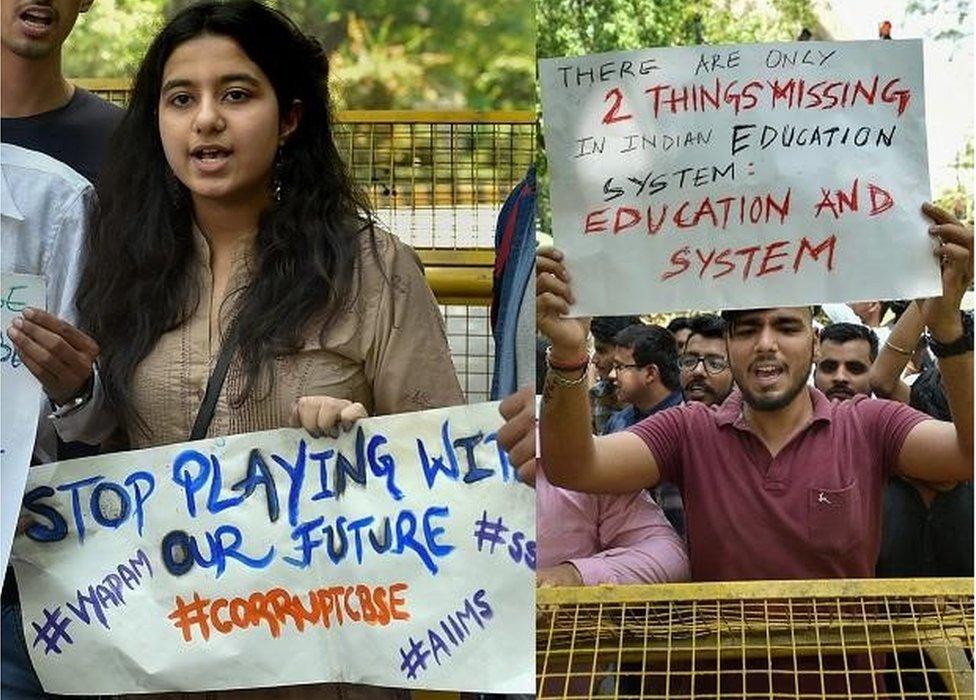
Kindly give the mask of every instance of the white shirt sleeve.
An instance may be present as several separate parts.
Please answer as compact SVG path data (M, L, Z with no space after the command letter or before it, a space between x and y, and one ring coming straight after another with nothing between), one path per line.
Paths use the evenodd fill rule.
M44 272L47 282L48 312L72 324L77 323L77 313L75 297L81 269L85 234L90 222L95 195L90 187L65 204L62 210L44 260ZM110 436L118 423L107 407L104 390L96 366L93 369L93 390L89 400L77 406L69 404L53 412L49 416L59 436L66 442L78 441L89 444L98 444Z
M117 427L117 419L107 405L106 397L97 366L94 364L92 394L88 400L77 406L68 405L57 410L49 416L59 436L66 442L78 441L89 444L99 444L108 438Z
M88 188L66 203L61 210L54 232L44 253L43 272L46 279L48 311L54 315L72 324L76 323L77 315L74 299L79 279L85 234L91 217L94 197L93 189Z

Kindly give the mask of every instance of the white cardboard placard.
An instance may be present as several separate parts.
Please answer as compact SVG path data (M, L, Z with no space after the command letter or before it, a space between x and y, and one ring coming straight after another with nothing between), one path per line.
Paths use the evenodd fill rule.
M336 681L419 688L508 693L534 691L534 491L518 481L494 435L501 421L494 403L363 420L338 439L312 439L306 431L285 429L107 455L33 468L25 501L37 524L16 541L12 558L20 590L25 631L33 662L46 690L59 693L119 693L271 686Z
M932 296L941 293L940 276L920 207L930 197L926 147L921 40L904 41L808 42L647 49L540 61L545 142L549 166L555 244L564 251L577 300L573 315L620 314L723 308L741 308Z

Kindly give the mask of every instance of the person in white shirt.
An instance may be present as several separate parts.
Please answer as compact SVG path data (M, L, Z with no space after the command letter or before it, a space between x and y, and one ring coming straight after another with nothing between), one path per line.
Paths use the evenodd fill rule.
M84 334L71 332L75 316L74 297L85 230L93 203L94 191L88 180L62 162L41 153L3 143L0 147L0 169L2 173L2 192L0 196L0 222L2 272L39 275L45 277L47 314L64 322L63 337L80 351L94 358L98 347ZM52 411L46 397L40 408L38 434L35 446L35 458L42 462L53 461L57 456L53 422L47 418ZM4 330L15 341L20 332L16 326ZM84 373L77 369L79 381L84 382ZM61 397L51 396L56 402Z
M0 257L3 273L18 273L42 276L46 284L46 311L25 311L28 317L43 318L44 322L58 327L62 338L74 348L72 354L82 358L76 366L64 366L64 377L83 385L98 349L94 342L72 326L76 315L74 301L84 237L94 198L94 190L89 181L66 164L39 152L4 143L0 145ZM19 627L21 623L19 606L11 575L9 587L5 578L3 601L3 638L2 669L4 697L25 698L44 697L43 692L31 666ZM57 459L57 442L52 408L48 398L57 396L49 392L41 399L33 456L35 462L48 462ZM18 328L24 323L19 318L12 327L3 330L14 346L23 335ZM24 364L37 375L31 361L21 355ZM64 406L59 413L69 412L72 406Z

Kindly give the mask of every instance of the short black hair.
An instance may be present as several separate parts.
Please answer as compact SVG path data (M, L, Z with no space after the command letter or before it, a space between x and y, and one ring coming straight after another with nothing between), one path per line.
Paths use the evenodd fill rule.
M656 365L660 373L663 384L672 391L677 390L680 386L680 374L677 363L677 343L671 332L657 325L635 324L622 330L615 336L614 342L617 346L631 348L635 363L641 366Z
M911 304L913 300L896 300L888 303L888 306L892 311L894 315L894 322L897 322L905 311Z
M720 316L713 314L701 314L690 319L689 327L691 331L688 340L697 335L710 339L723 339L725 334L727 325L725 320Z
M673 334L679 331L692 328L691 327L692 318L685 316L679 316L672 319L666 326L667 330Z
M776 307L761 307L757 308L735 309L724 310L720 312L720 316L726 323L726 330L730 332L733 328L737 319L742 315L748 313L753 313L759 311L765 311L771 308L778 308ZM819 305L807 307L811 313L811 322L820 309Z
M875 332L867 326L861 324L844 322L837 322L825 326L820 330L819 337L821 343L829 341L839 344L857 340L863 340L869 343L869 355L872 362L877 358L879 347L879 339Z
M641 323L640 319L636 316L601 316L592 319L590 330L596 340L608 344L613 343L616 335L621 331L627 327Z

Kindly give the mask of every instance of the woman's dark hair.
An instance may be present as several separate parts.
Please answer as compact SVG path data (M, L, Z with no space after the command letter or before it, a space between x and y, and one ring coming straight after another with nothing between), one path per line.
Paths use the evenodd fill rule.
M231 38L269 78L282 113L300 100L302 117L280 152L275 174L284 194L260 216L254 274L244 289L232 290L245 384L237 403L242 403L266 376L273 381L274 357L296 351L313 316L323 338L354 289L354 271L365 239L376 253L367 201L352 181L334 143L328 92L328 61L317 42L304 36L286 16L253 0L196 3L177 14L153 41L138 71L127 111L115 134L98 186L98 204L86 247L86 262L81 277L77 301L81 324L100 343L100 373L110 404L123 421L147 429L128 397L135 370L163 334L186 322L199 303L189 193L170 171L160 140L157 117L164 65L180 44L204 34Z

